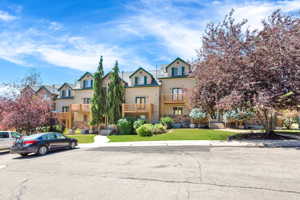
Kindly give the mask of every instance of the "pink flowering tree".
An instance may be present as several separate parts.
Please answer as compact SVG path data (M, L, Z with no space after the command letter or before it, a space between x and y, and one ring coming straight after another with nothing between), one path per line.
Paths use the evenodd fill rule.
M0 98L0 106L1 110L0 115L0 127L7 129L15 129L21 132L26 132L24 133L29 134L35 131L37 127L45 126L49 125L50 121L52 117L51 109L48 102L35 95L32 91L28 90L23 90L22 93L15 98Z
M194 103L210 113L217 111L236 110L249 110L253 111L264 126L267 134L273 133L275 126L276 111L283 109L297 110L300 103L300 18L283 15L280 11L276 11L263 22L263 29L251 32L243 27L247 22L236 23L231 12L222 23L217 25L213 24L209 25L206 34L203 38L203 45L199 55L199 60L196 64L197 89L193 97Z

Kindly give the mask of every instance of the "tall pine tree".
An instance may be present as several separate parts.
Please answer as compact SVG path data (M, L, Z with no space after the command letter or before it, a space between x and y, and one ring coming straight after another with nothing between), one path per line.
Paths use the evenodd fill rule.
M103 79L104 75L103 64L103 57L101 56L97 71L95 72L94 77L93 91L94 91L92 99L92 103L91 108L92 116L91 125L99 127L100 124L103 123L106 115L107 109L106 98L106 94L105 89L103 86Z
M110 81L108 87L109 88L108 93L108 99L107 97L108 103L108 122L111 124L116 124L117 122L121 117L121 108L122 104L124 101L124 86L122 82L122 80L119 76L119 72L118 61L116 61L116 63L111 74L110 75Z

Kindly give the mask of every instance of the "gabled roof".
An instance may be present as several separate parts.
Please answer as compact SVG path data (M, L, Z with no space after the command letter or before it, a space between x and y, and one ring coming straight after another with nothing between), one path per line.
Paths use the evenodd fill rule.
M93 76L90 72L86 72L77 80L80 81L87 75L89 75L93 77Z
M103 75L103 80L109 76L112 72L111 71L109 72L104 76ZM124 83L125 85L128 84L124 79L121 78L123 77L120 77L121 79ZM120 76L120 74L118 75Z
M136 74L137 72L141 70L145 72L149 75L154 79L155 79L151 73L144 69L144 68L141 67L139 68L130 75L129 78L130 78Z
M191 65L179 57L177 57L177 58L165 67L165 71L167 71L168 67L169 67L177 61L180 61L190 66Z
M111 71L109 72L105 75L103 76L103 80L104 79L112 73Z
M65 83L60 87L57 89L60 90L65 86L67 86L71 88L72 90L73 88L69 85L71 84Z
M41 89L45 89L48 93L52 94L53 93L49 91L48 88L44 87L46 86L42 86L35 92L38 93Z

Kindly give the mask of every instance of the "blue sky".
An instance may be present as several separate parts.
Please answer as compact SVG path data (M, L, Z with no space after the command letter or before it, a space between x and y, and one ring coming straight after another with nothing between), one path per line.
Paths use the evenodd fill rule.
M88 71L95 72L100 55L104 55L104 63L106 72L114 65L115 60L119 61L120 69L126 71L133 71L139 67L144 67L148 69L171 62L174 58L179 57L188 60L196 59L196 51L201 45L201 36L207 23L219 21L234 7L236 18L240 20L246 17L249 21L248 25L253 28L259 28L261 20L275 10L279 8L286 12L295 13L300 10L300 0L261 1L253 0L228 0L224 1L192 0L118 0L111 1L93 0L0 0L0 82L6 82L17 81L33 68L40 72L44 83L49 84L56 83L71 82L81 76L83 72Z

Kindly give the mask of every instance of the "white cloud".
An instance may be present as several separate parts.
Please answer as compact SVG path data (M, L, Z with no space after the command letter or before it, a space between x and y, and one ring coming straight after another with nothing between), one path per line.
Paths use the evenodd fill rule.
M261 21L263 20L273 12L278 9L280 9L284 12L295 12L300 11L300 0L283 0L285 1L270 2L254 1L250 1L242 3L238 3L236 4L234 3L222 6L219 10L219 14L228 13L232 8L236 11L234 15L237 19L241 20L243 19L247 19L248 21L247 25L252 29L260 29L262 26Z
M52 30L56 31L61 30L63 29L63 25L57 22L50 22L49 25L49 29Z
M117 59L121 67L123 68L135 66L150 66L146 61L138 57L130 48L123 49L116 45L107 45L100 43L91 41L84 37L71 36L64 34L58 36L50 32L35 29L32 28L22 32L6 31L0 33L0 58L4 59L17 64L25 66L33 66L32 58L57 66L64 67L85 71L92 71L96 70L100 55L104 56L104 66L108 69L113 67Z
M199 20L196 23L185 16L187 10L182 9L175 6L172 1L162 1L158 0L150 1L143 0L136 4L127 7L132 10L132 16L122 19L118 28L122 29L124 32L131 33L136 36L143 37L151 36L158 42L152 44L158 45L158 48L168 56L179 56L185 59L190 59L196 56L195 49L199 48L201 44L201 39L200 39L204 23ZM176 0L176 2L181 2L188 3L185 1L180 1ZM190 0L188 2L196 2L198 1ZM162 51L165 47L168 51Z
M16 17L12 15L11 16L8 12L2 11L0 9L0 21L7 21L5 22L11 21L16 19Z

